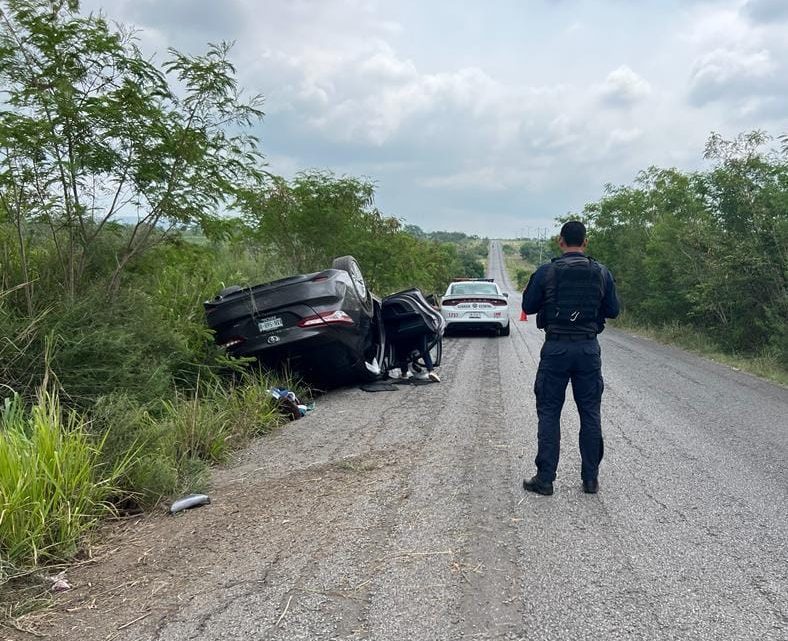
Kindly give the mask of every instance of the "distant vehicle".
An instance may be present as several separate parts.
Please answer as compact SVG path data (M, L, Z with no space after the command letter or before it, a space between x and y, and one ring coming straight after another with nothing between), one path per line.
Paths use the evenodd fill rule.
M508 336L510 332L510 320L508 310L508 294L502 291L493 279L457 279L450 284L441 300L441 312L447 324L447 331L454 329L463 329L494 330L501 336Z
M216 343L231 355L255 357L264 365L274 368L288 367L305 378L326 387L362 380L374 380L385 374L389 364L398 361L394 341L387 341L387 335L393 337L421 332L427 334L431 348L440 361L440 346L445 325L440 314L431 308L418 289L409 290L381 299L372 294L355 259L351 255L334 259L331 269L309 274L298 275L250 287L231 286L224 289L204 304L207 324L213 330Z

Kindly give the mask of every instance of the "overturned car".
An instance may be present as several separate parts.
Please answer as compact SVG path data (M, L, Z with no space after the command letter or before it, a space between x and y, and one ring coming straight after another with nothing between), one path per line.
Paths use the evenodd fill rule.
M416 357L411 355L412 338L426 334L436 365L440 363L442 335L446 326L442 316L430 306L419 290L412 289L380 299L371 293L356 260L351 255L334 259L332 268L318 272L294 276L250 287L231 286L222 290L212 299L204 303L207 325L214 331L215 341L231 355L255 357L265 366L276 368L285 367L309 380L324 386L343 384L356 380L374 380L384 375L388 368Z

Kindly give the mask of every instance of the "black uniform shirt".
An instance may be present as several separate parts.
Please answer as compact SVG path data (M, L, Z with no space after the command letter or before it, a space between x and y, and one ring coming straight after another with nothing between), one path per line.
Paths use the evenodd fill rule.
M541 265L532 275L523 295L522 306L523 311L528 314L538 313L545 303L545 289L546 275L550 264ZM600 317L598 321L600 332L604 326L605 318L615 318L619 315L620 307L614 280L609 270L600 263L605 284L605 288L600 307ZM584 256L583 252L565 252L562 257Z

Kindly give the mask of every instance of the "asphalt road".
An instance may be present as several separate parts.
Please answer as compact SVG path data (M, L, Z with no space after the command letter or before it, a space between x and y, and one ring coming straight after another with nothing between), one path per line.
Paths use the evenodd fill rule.
M97 555L98 562L71 573L74 593L66 593L51 616L22 622L53 638L161 640L364 639L384 641L477 639L580 640L786 640L788 629L788 390L670 347L608 329L601 337L604 368L603 428L606 444L598 496L581 493L575 405L568 400L563 419L564 442L554 496L526 495L520 483L533 472L536 426L532 387L542 338L533 321L519 322L519 294L512 292L512 336L461 336L446 339L441 383L375 393L348 388L320 398L316 413L256 442L234 466L217 472L212 505L174 518L152 518L124 526ZM499 244L491 243L490 274L506 284Z

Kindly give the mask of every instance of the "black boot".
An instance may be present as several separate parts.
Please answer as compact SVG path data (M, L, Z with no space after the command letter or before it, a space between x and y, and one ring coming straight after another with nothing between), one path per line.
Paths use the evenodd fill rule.
M599 484L597 479L593 479L589 480L583 480L583 489L585 493L596 494L598 491Z
M553 483L540 480L537 476L533 476L530 480L523 480L523 488L528 491L543 495L548 496L553 494Z

